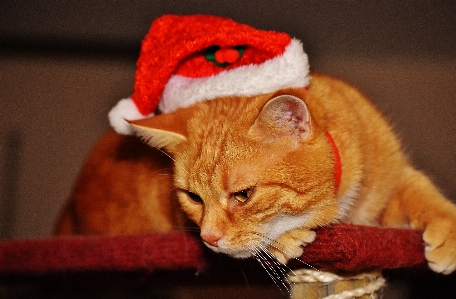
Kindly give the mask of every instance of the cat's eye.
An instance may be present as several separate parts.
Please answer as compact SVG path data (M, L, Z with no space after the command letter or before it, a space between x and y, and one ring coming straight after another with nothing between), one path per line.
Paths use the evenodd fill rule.
M234 193L232 194L236 201L241 202L239 203L244 203L249 200L253 193L254 189L255 188L248 188Z
M190 199L194 202L199 203L203 203L203 201L201 197L195 193L188 191L187 190L187 194Z

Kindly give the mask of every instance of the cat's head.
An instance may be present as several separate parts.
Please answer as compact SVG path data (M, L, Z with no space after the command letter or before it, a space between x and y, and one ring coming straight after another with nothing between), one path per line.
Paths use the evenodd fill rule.
M175 160L175 185L182 208L201 229L201 236L206 245L215 251L241 258L253 256L255 249L266 247L279 236L295 227L315 228L333 221L337 213L334 185L334 170L333 155L324 131L312 117L312 113L304 102L306 95L302 90L292 89L254 97L229 97L199 103L187 108L132 123L135 134L154 147L161 148Z

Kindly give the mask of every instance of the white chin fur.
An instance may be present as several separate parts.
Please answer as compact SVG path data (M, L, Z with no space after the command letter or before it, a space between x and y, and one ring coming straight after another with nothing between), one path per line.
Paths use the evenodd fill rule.
M238 249L233 246L224 240L222 238L220 241L219 239L218 247L212 246L204 242L205 245L212 250L217 253L222 253L230 256L234 258L243 259L249 258L254 256L254 253L250 251L243 248Z
M265 224L265 236L270 243L277 239L280 236L289 231L294 229L299 228L305 227L305 225L308 221L310 217L309 215L297 215L293 216L289 215L278 215L272 219Z
M261 250L261 248L266 248L280 236L288 231L305 226L310 216L302 215L291 216L289 215L279 215L266 223L263 234L263 239L259 240L252 240L248 246L257 250ZM234 258L243 259L252 257L256 254L253 250L249 250L245 248L238 248L238 246L233 246L230 242L223 238L218 243L218 247L212 246L204 242L206 246L215 252L226 254Z

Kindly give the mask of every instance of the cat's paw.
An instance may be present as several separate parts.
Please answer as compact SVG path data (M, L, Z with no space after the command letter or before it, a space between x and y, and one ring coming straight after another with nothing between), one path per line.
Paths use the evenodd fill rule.
M278 238L270 245L268 249L276 258L280 263L286 264L290 260L294 258L298 258L302 256L303 252L303 247L315 240L316 233L307 229L294 229L282 235Z
M423 235L423 239L425 243L425 255L429 266L433 271L445 274L449 274L456 269L456 221L452 220L442 220L440 219L431 223L427 226Z

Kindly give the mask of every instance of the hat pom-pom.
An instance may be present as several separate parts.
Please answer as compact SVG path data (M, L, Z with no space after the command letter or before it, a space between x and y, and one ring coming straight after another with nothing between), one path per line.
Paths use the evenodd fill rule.
M132 133L130 125L126 120L135 120L142 119L149 116L153 116L153 113L147 116L145 116L138 111L137 107L131 98L127 98L119 101L110 111L108 115L109 120L110 124L117 133L125 135L131 135Z

